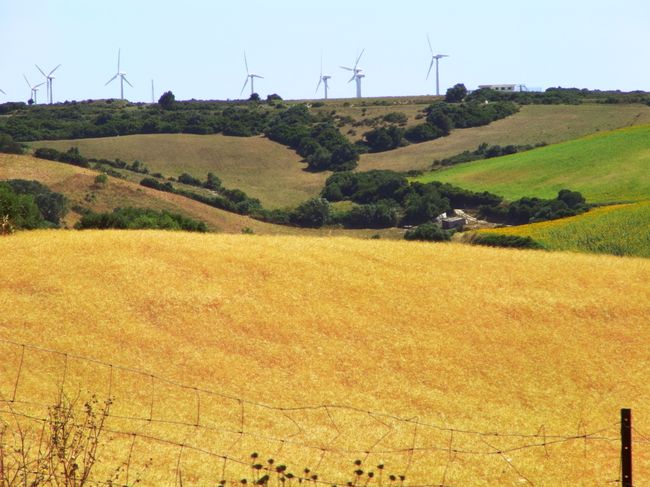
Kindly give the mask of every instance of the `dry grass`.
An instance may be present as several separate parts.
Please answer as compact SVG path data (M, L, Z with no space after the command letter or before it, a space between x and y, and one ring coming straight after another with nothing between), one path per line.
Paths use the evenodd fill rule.
M404 171L411 169L428 170L434 160L448 157L469 150L474 150L483 142L502 145L515 144L521 145L545 142L549 144L575 139L592 133L647 123L650 123L650 107L643 105L587 105L537 105L523 106L518 114L482 127L452 131L452 135L437 140L420 144L415 144L390 152L362 155L359 166L360 170L385 169Z
M208 206L184 197L144 187L135 183L110 177L108 184L101 188L95 185L94 179L98 172L73 166L26 156L17 156L6 154L0 154L0 179L21 179L36 180L65 195L70 200L70 206L80 205L97 212L110 211L115 208L129 206L149 208L180 213L188 217L205 222L210 231L239 234L245 228L251 229L257 234L286 235L313 235L320 236L343 235L365 238L378 234L386 238L402 238L403 232L399 229L364 230L326 229L307 229L270 224L247 217ZM66 217L64 224L71 228L81 216L72 210Z
M605 428L601 435L616 438L619 407L633 407L638 432L650 431L648 364L650 300L650 260L482 248L458 245L284 237L258 237L151 232L87 232L25 232L0 239L0 252L5 258L0 286L0 336L142 369L168 378L255 401L291 406L331 402L391 413L453 428L535 434L543 424L546 435L580 434ZM322 451L300 448L291 442L336 448L371 451L364 465L386 464L386 474L407 472L407 483L439 484L446 468L446 486L528 485L603 485L618 477L618 444L614 441L576 441L499 455L448 455L449 433L423 427L417 429L389 420L338 410L297 411L284 415L247 404L244 409L246 436L146 421L147 417L195 423L198 395L141 375L113 370L113 414L142 417L145 421L111 419L108 427L163 437L247 460L253 450L299 471L307 465L324 479L340 482L339 468L351 473L357 453L326 453L316 470ZM65 357L27 350L16 395L19 401L49 402L62 378ZM144 485L172 484L180 448L136 438L133 471L140 469L145 457L153 456L153 466L145 472ZM238 431L242 425L240 403L200 393L200 424ZM110 368L69 358L64 383L68 390L108 391ZM221 463L185 448L181 463L186 484L213 485L220 478ZM487 451L543 441L455 433L452 448ZM0 343L0 394L11 397L20 358L20 348ZM635 446L635 467L638 479L650 476L650 450L647 442ZM127 458L130 441L116 436L101 458L119 463ZM380 454L374 451L413 447L440 446L443 450L416 451L408 469L410 453ZM227 463L229 479L249 477L250 469ZM247 433L285 438L285 443L264 440ZM16 402L24 410L38 410Z
M52 147L63 151L72 146L78 147L81 153L88 157L115 159L119 158L126 161L140 160L152 171L175 177L185 172L203 180L210 171L219 176L226 187L241 189L251 196L258 198L268 207L293 206L319 193L329 173L312 173L303 170L306 166L294 151L261 137L229 137L221 135L155 134L89 139L34 142L33 147Z

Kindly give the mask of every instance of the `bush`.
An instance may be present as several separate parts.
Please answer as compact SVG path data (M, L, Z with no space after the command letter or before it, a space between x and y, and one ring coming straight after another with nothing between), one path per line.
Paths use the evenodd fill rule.
M495 247L524 248L531 249L543 249L543 246L531 238L526 236L507 235L487 233L480 234L475 234L469 239L469 243L474 244Z
M13 137L7 134L0 134L0 152L4 153L19 154L23 154L25 149L23 145L19 143L14 141Z
M17 195L7 183L0 183L0 217L6 217L10 221L12 226L18 229L35 229L43 226L44 220L32 195Z
M448 241L451 237L450 233L441 229L438 225L431 223L426 223L421 225L420 225L414 229L406 231L404 237L407 240L434 241Z
M380 203L376 204L371 204L354 206L344 218L344 222L348 226L356 228L386 228L396 226L398 222L398 213L396 207L385 203Z
M326 224L329 218L330 212L330 204L325 198L312 198L299 205L291 214L291 220L294 224L305 227L319 228Z
M178 182L189 185L200 187L204 186L203 185L202 181L197 178L194 177L187 173L182 173L178 178Z
M206 232L207 230L205 223L193 220L176 213L171 213L164 210L160 212L155 210L149 209L126 207L128 208L116 208L110 213L97 213L89 212L82 217L74 228L81 229L154 229L177 230L200 232Z
M58 226L68 210L68 202L64 195L54 192L44 185L37 181L33 181L18 179L5 181L4 184L7 184L16 195L32 196L42 218L45 222L40 223L35 227L30 225L29 228L34 228L42 226L47 226L43 223L48 223L52 226ZM24 226L19 223L18 226Z

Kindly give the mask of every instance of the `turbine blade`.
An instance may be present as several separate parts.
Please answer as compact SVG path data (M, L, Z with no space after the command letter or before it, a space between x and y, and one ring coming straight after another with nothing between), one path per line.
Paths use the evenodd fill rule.
M345 70L352 71L356 71L352 68L347 67L343 66L341 66L339 67Z
M318 83L315 90L315 93L317 93L322 82L322 75L319 79Z
M0 93L2 93L6 95L6 92L4 90L0 89Z
M429 36L427 33L427 40L432 56L434 55L434 51L433 51Z
M244 52L245 65L246 69L247 75L249 74L249 70L247 62L247 59L245 51Z
M125 78L127 77L123 77L123 79L129 86L133 87L133 85Z
M241 95L244 91L246 87L249 80L248 74L245 81L245 82L240 92L240 97Z
M365 48L364 48L359 55L355 63L354 68L356 69L359 62L361 58L365 51Z
M253 75L252 76L256 78L260 78L263 79L264 77L260 75L255 75L257 74Z
M43 82L39 84L38 84L33 87L32 88L32 89L37 90L37 88L43 85L44 84L46 83Z
M114 76L105 83L105 87L107 85L117 78L119 74L115 74Z
M355 78L357 74L356 75L356 71L350 79L349 79L348 83L352 82Z
M30 88L31 89L32 87L30 83L26 77L27 76L23 74L23 76L27 84Z
M431 60L431 61L427 74L426 79L428 80L430 74L433 66L434 64L435 57L434 56Z
M47 76L44 72L39 66L35 64L35 65L37 68L41 73L41 75L42 73L44 77L48 77Z
M62 65L60 64L58 65L50 72L48 76L50 76Z

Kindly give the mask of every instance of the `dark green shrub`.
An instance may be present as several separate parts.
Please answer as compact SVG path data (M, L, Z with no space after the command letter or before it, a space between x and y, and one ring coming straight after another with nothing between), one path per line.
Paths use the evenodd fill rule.
M203 186L203 185L202 181L197 178L194 177L187 173L182 173L178 178L178 182L185 184L199 187Z
M529 249L542 249L543 246L531 238L526 236L507 235L487 233L481 233L473 235L469 242L473 244L496 247L524 248Z
M291 220L294 224L305 227L319 228L326 224L329 218L330 212L330 204L325 198L312 198L299 205L291 214Z
M19 154L23 154L25 150L23 145L15 141L12 136L8 134L4 134L0 133L0 152L4 153Z
M205 223L193 220L178 214L165 211L158 211L150 209L126 207L128 208L116 208L110 213L97 213L89 212L82 217L75 227L78 229L88 229L92 228L99 229L154 229L179 230L199 232L203 232L208 231Z
M451 237L450 233L441 229L438 225L431 223L426 223L421 225L420 225L414 229L406 231L404 237L407 240L434 241L448 241Z

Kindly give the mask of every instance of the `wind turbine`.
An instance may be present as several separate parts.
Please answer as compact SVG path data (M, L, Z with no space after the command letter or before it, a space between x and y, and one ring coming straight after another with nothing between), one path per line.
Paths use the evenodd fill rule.
M445 57L449 57L449 55L439 54L434 54L430 41L428 34L427 39L431 54L432 57L426 79L428 80L431 70L435 61L436 69L436 95L438 96L440 95L439 82L439 60Z
M126 78L126 73L120 71L120 59L121 49L118 49L118 60L117 71L115 75L105 83L105 86L109 84L118 77L120 77L120 99L122 100L124 99L123 88L123 83L126 82L129 86L133 87L130 82Z
M316 88L315 92L318 92L319 86L320 88L321 82L324 86L324 99L328 99L328 80L332 78L331 77L330 75L323 75L323 66L322 55L321 58L321 67L319 80Z
M44 84L46 83L42 82L42 83L32 86L31 84L28 80L24 74L23 76L24 78L31 91L30 94L30 99L32 99L35 105L37 102L37 96L38 88Z
M361 79L365 77L362 69L358 68L358 64L362 56L366 49L363 49L357 58L353 68L343 66L339 66L343 69L354 72L348 83L356 79L356 97L361 99Z
M47 97L50 105L53 101L52 82L55 77L51 75L62 65L59 64L47 74L37 65L35 65L37 68L46 79L47 87L46 85L47 91Z
M247 74L245 82L241 90L240 95L243 93L250 78L251 86L251 96L253 95L254 91L254 80L255 78L259 78L263 79L263 76L262 76L252 73L249 72L246 55L244 51L244 57L246 70Z

